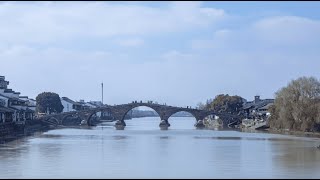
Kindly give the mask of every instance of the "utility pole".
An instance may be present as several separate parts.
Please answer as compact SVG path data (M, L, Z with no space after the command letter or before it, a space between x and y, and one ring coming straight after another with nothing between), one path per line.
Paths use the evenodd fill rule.
M103 82L101 83L102 89L102 105L103 103Z

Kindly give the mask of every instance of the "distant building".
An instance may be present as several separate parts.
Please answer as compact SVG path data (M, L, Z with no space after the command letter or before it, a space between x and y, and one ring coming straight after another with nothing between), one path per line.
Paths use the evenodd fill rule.
M66 112L77 111L82 110L82 104L78 102L76 102L66 97L62 97L61 100L61 102L63 106L64 107L62 112Z
M255 96L253 101L249 101L245 103L244 102L243 109L247 117L260 116L266 116L268 112L268 108L274 103L274 99L260 99L260 96Z
M84 110L93 108L97 108L103 106L102 102L100 101L94 101L86 102L83 100L81 100L77 102L70 99L66 97L62 97L61 100L61 102L64 107L63 112L67 112L76 111ZM101 114L100 112L99 114Z
M85 102L84 100L80 100L79 104L80 102L83 105L84 109L97 108L104 106L104 104L100 101L93 101ZM113 118L110 112L106 111L102 111L104 112L98 112L94 115L99 119L103 119L108 120L113 119Z
M82 105L82 109L84 110L92 108L96 108L97 106L88 102L83 101L85 100L81 100L77 103L80 103Z
M100 101L90 101L89 103L92 105L96 106L97 107L101 107L105 105Z

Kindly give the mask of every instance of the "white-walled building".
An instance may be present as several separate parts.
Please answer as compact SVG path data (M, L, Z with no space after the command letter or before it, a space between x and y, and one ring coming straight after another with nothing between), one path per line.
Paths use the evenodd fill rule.
M0 76L0 122L23 122L26 120L33 119L34 117L35 110L35 106L34 104L29 106L29 101L25 99L25 95L21 98L19 97L20 93L21 92L16 92L11 89L8 89L9 81L6 81L4 76Z
M82 104L81 104L70 99L66 97L62 97L61 100L61 102L63 106L64 107L62 112L69 112L73 111L82 110Z

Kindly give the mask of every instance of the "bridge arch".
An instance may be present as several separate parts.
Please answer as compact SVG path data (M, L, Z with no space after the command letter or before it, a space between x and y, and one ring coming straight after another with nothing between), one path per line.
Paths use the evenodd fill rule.
M71 112L67 114L66 113L63 117L62 115L61 122L61 124L64 125L71 125L80 124L82 120L86 120L86 119L83 113L79 112ZM70 118L70 117L74 118L70 120L71 119L67 120L69 118Z
M187 112L193 115L197 121L196 127L200 127L201 124L203 124L203 120L206 116L211 115L216 115L220 117L225 122L234 122L238 115L234 115L227 113L220 113L212 111L201 110L197 109L170 106L163 104L154 103L150 101L146 103L141 102L143 101L137 102L136 101L128 104L116 105L112 106L110 105L106 105L99 107L85 110L68 112L64 113L51 115L47 115L47 117L40 117L41 120L48 121L52 116L56 120L51 120L55 124L62 124L68 117L72 117L78 116L82 120L87 120L88 125L92 125L90 121L91 117L98 112L103 112L108 111L111 115L116 121L116 126L125 126L124 118L129 111L137 107L147 107L154 110L160 117L161 122L159 126L163 127L169 125L168 119L174 114L178 112ZM83 123L81 120L81 124Z
M156 113L160 118L161 121L161 114L163 113L156 108L152 106L150 106L146 104L135 104L130 107L125 109L125 110L121 118L122 122L125 118L125 117L128 113L129 112L132 110L136 109L134 108L142 107L146 107L151 109L155 111Z
M196 113L191 111L191 112L185 109L177 109L175 110L170 112L168 116L167 122L171 124L169 125L172 125L177 128L185 128L187 129L192 128L193 130L195 123L197 123L197 115ZM174 118L176 114L180 113L183 112L189 114L186 116L179 116L175 118Z
M101 118L102 114L102 113L107 112L111 115L109 116L112 116L114 120L113 114L111 110L112 109L106 108L98 108L100 109L92 110L91 110L86 118L87 123L90 127L92 124L92 120L93 116L100 112L101 113L100 116Z
M48 124L56 126L60 124L60 122L57 118L53 117L49 117L45 119L44 122L48 123Z
M200 118L199 117L195 112L187 110L188 109L176 109L178 110L171 111L169 115L168 114L168 119L174 115L175 114L181 112L186 112L190 114L194 117L196 121Z

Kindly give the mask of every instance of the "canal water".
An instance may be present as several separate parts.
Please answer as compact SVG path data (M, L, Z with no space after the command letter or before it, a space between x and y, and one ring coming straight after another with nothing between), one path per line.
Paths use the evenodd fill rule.
M8 143L0 146L0 178L320 178L320 150L314 147L320 144L320 139L316 138L263 133L247 133L229 130L198 130L194 128L195 119L190 117L173 117L169 119L171 126L168 130L159 130L159 124L160 120L157 116L127 120L125 130L115 130L112 123L106 123L90 128L70 128L53 130Z

